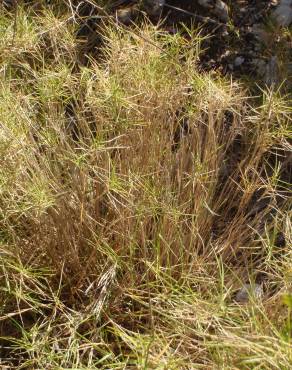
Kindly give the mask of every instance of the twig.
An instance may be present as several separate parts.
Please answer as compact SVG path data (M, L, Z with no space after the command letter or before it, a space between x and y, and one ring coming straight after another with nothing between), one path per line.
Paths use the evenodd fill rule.
M178 11L185 14L189 15L202 21L211 23L222 26L226 26L226 24L215 20L209 17L207 17L201 16L189 11L185 10L181 8L170 5L166 3L165 2L164 6L171 9Z

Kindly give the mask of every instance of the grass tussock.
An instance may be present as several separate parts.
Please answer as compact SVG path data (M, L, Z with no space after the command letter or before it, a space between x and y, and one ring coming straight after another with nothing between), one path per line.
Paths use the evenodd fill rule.
M188 42L180 33L172 36L147 25L140 29L128 30L112 24L104 26L104 46L99 60L94 60L86 67L77 67L78 43L71 14L45 11L36 15L19 7L16 24L8 14L0 14L0 260L1 269L0 363L10 368L53 369L289 369L292 360L291 343L291 223L289 208L289 188L291 164L291 102L275 90L263 91L257 99L249 97L243 86L229 79L200 72L198 65L200 37L190 31ZM248 305L239 305L234 302L234 292L246 282L254 283L260 279L264 289L263 299L251 296Z

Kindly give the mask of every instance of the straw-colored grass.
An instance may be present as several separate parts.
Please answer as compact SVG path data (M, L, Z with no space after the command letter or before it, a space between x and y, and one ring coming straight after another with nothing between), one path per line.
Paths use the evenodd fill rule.
M54 369L289 369L292 363L291 340L291 222L289 211L289 159L291 155L291 101L278 90L265 90L254 100L240 84L218 75L199 72L198 61L201 39L195 32L189 31L188 41L182 34L169 35L152 26L124 29L111 21L103 27L104 46L99 58L91 61L87 67L77 65L79 43L70 11L34 11L18 7L17 19L5 12L0 15L0 252L1 277L0 303L0 363L3 368ZM255 283L261 275L265 294L261 299L251 296L248 304L240 305L234 301L234 294L245 282Z

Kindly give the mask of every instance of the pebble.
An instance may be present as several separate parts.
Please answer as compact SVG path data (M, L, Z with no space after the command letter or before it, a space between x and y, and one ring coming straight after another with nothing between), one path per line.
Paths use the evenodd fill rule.
M237 67L241 66L244 62L245 61L244 57L240 56L239 56L235 58L234 62L234 66Z
M264 77L266 72L266 64L267 64L264 60L259 58L255 58L254 60L253 58L252 64L255 66L257 74L261 77Z
M264 294L263 290L263 286L260 284L251 284L247 283L243 285L243 286L236 294L235 298L233 299L238 303L243 303L241 304L247 303L249 302L251 298L253 298L257 300L261 300L262 299Z
M224 2L221 0L198 0L199 5L200 5L205 8L208 9L215 15L223 22L227 22L229 19L228 11L228 7L225 2Z
M213 11L216 16L223 22L228 22L229 18L228 11L228 6L221 0L217 0L215 4L214 10Z
M198 0L199 5L201 5L203 7L207 8L211 8L212 6L212 0Z
M268 86L276 85L279 81L279 68L277 56L272 56L268 62L266 66L266 71L264 81Z
M255 37L258 40L265 43L268 38L268 34L264 29L261 23L255 23L252 27L251 33L252 31L252 33Z
M163 8L165 4L165 0L142 0L141 3L141 9L147 13L147 15L151 16L152 17L157 17L161 15Z
M125 25L130 25L135 19L138 13L138 11L136 7L128 7L126 8L122 8L117 10L116 14L117 20Z
M274 11L273 16L274 14L275 19L278 24L279 25L283 27L288 27L292 22L292 0L281 0L277 7Z

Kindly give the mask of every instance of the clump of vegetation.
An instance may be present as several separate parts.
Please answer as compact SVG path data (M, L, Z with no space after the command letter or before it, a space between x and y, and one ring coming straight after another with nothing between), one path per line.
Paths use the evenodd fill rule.
M195 32L189 31L188 41L182 34L170 35L147 24L140 28L122 28L114 23L104 24L104 44L99 60L92 60L86 67L77 65L79 43L76 39L76 26L69 11L30 10L19 7L16 20L3 12L0 19L0 253L1 275L0 355L3 366L36 369L251 369L289 369L291 362L291 249L291 223L289 211L289 169L291 157L291 103L279 90L263 91L260 98L249 97L243 86L229 79L199 71L198 64L201 39ZM251 296L247 304L237 304L233 294L247 282L263 284L263 297Z

